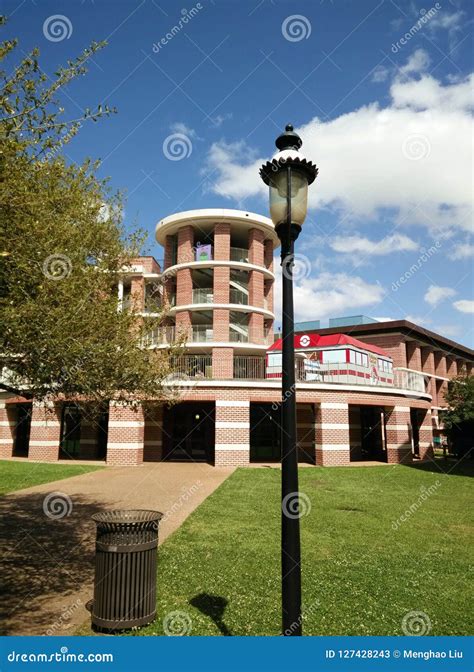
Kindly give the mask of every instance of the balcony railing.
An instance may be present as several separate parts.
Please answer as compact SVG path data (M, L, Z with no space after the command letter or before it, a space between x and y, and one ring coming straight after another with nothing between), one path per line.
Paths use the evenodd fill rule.
M183 355L175 358L171 361L171 366L173 373L179 376L186 376L190 378L207 379L212 379L212 355Z
M248 263L249 259L249 250L244 248L230 247L230 260L232 261L239 262Z
M249 301L248 296L245 292L236 288L231 287L229 293L229 302L233 304L244 305L248 305Z
M233 375L234 379L255 380L261 380L265 379L265 375L266 361L264 357L254 356L235 356L233 362Z
M195 288L192 293L193 299L193 304L213 303L213 288Z
M202 326L192 326L189 334L191 342L208 342L213 340L213 331L212 327Z

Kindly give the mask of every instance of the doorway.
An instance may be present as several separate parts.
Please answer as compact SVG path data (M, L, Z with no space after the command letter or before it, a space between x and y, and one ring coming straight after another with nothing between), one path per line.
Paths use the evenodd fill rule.
M66 405L63 406L59 459L79 459L81 431L81 414L78 408L74 405Z
M32 410L32 403L23 403L16 406L16 418L15 435L12 456L15 457L28 457L31 426Z
M184 402L164 409L163 424L163 459L170 461L188 461L213 463L215 447L215 402Z
M360 413L361 441L361 460L374 461L387 461L385 446L385 421L383 408L378 406L360 406Z
M250 403L250 462L280 462L281 458L281 405L274 403Z

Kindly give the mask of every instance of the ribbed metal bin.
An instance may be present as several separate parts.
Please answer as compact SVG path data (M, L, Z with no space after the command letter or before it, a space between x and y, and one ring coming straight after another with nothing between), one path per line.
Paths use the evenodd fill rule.
M101 629L112 630L121 630L151 623L156 616L156 577L158 532L159 522L163 516L160 512L147 510L116 510L92 515L97 527L94 593L92 608L92 624Z

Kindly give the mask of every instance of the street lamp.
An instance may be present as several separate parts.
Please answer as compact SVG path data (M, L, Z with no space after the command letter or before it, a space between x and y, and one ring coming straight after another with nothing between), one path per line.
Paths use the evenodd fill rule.
M293 130L293 126L289 124L275 142L278 151L272 160L261 166L260 175L270 192L270 214L281 244L282 288L282 371L281 458L282 484L281 494L282 522L281 562L282 566L282 614L284 635L302 635L301 598L301 568L298 481L298 463L296 439L296 411L293 290L294 245L306 217L308 185L315 181L318 171L315 165L305 159L299 152L303 141Z

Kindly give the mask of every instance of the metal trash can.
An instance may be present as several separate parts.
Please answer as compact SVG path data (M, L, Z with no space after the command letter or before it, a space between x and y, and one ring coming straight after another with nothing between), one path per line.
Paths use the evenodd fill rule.
M163 514L157 511L145 510L114 510L93 515L97 528L94 591L94 595L91 607L92 615L92 624L101 629L112 630L120 630L150 624L156 617L156 576L158 533L159 522Z

